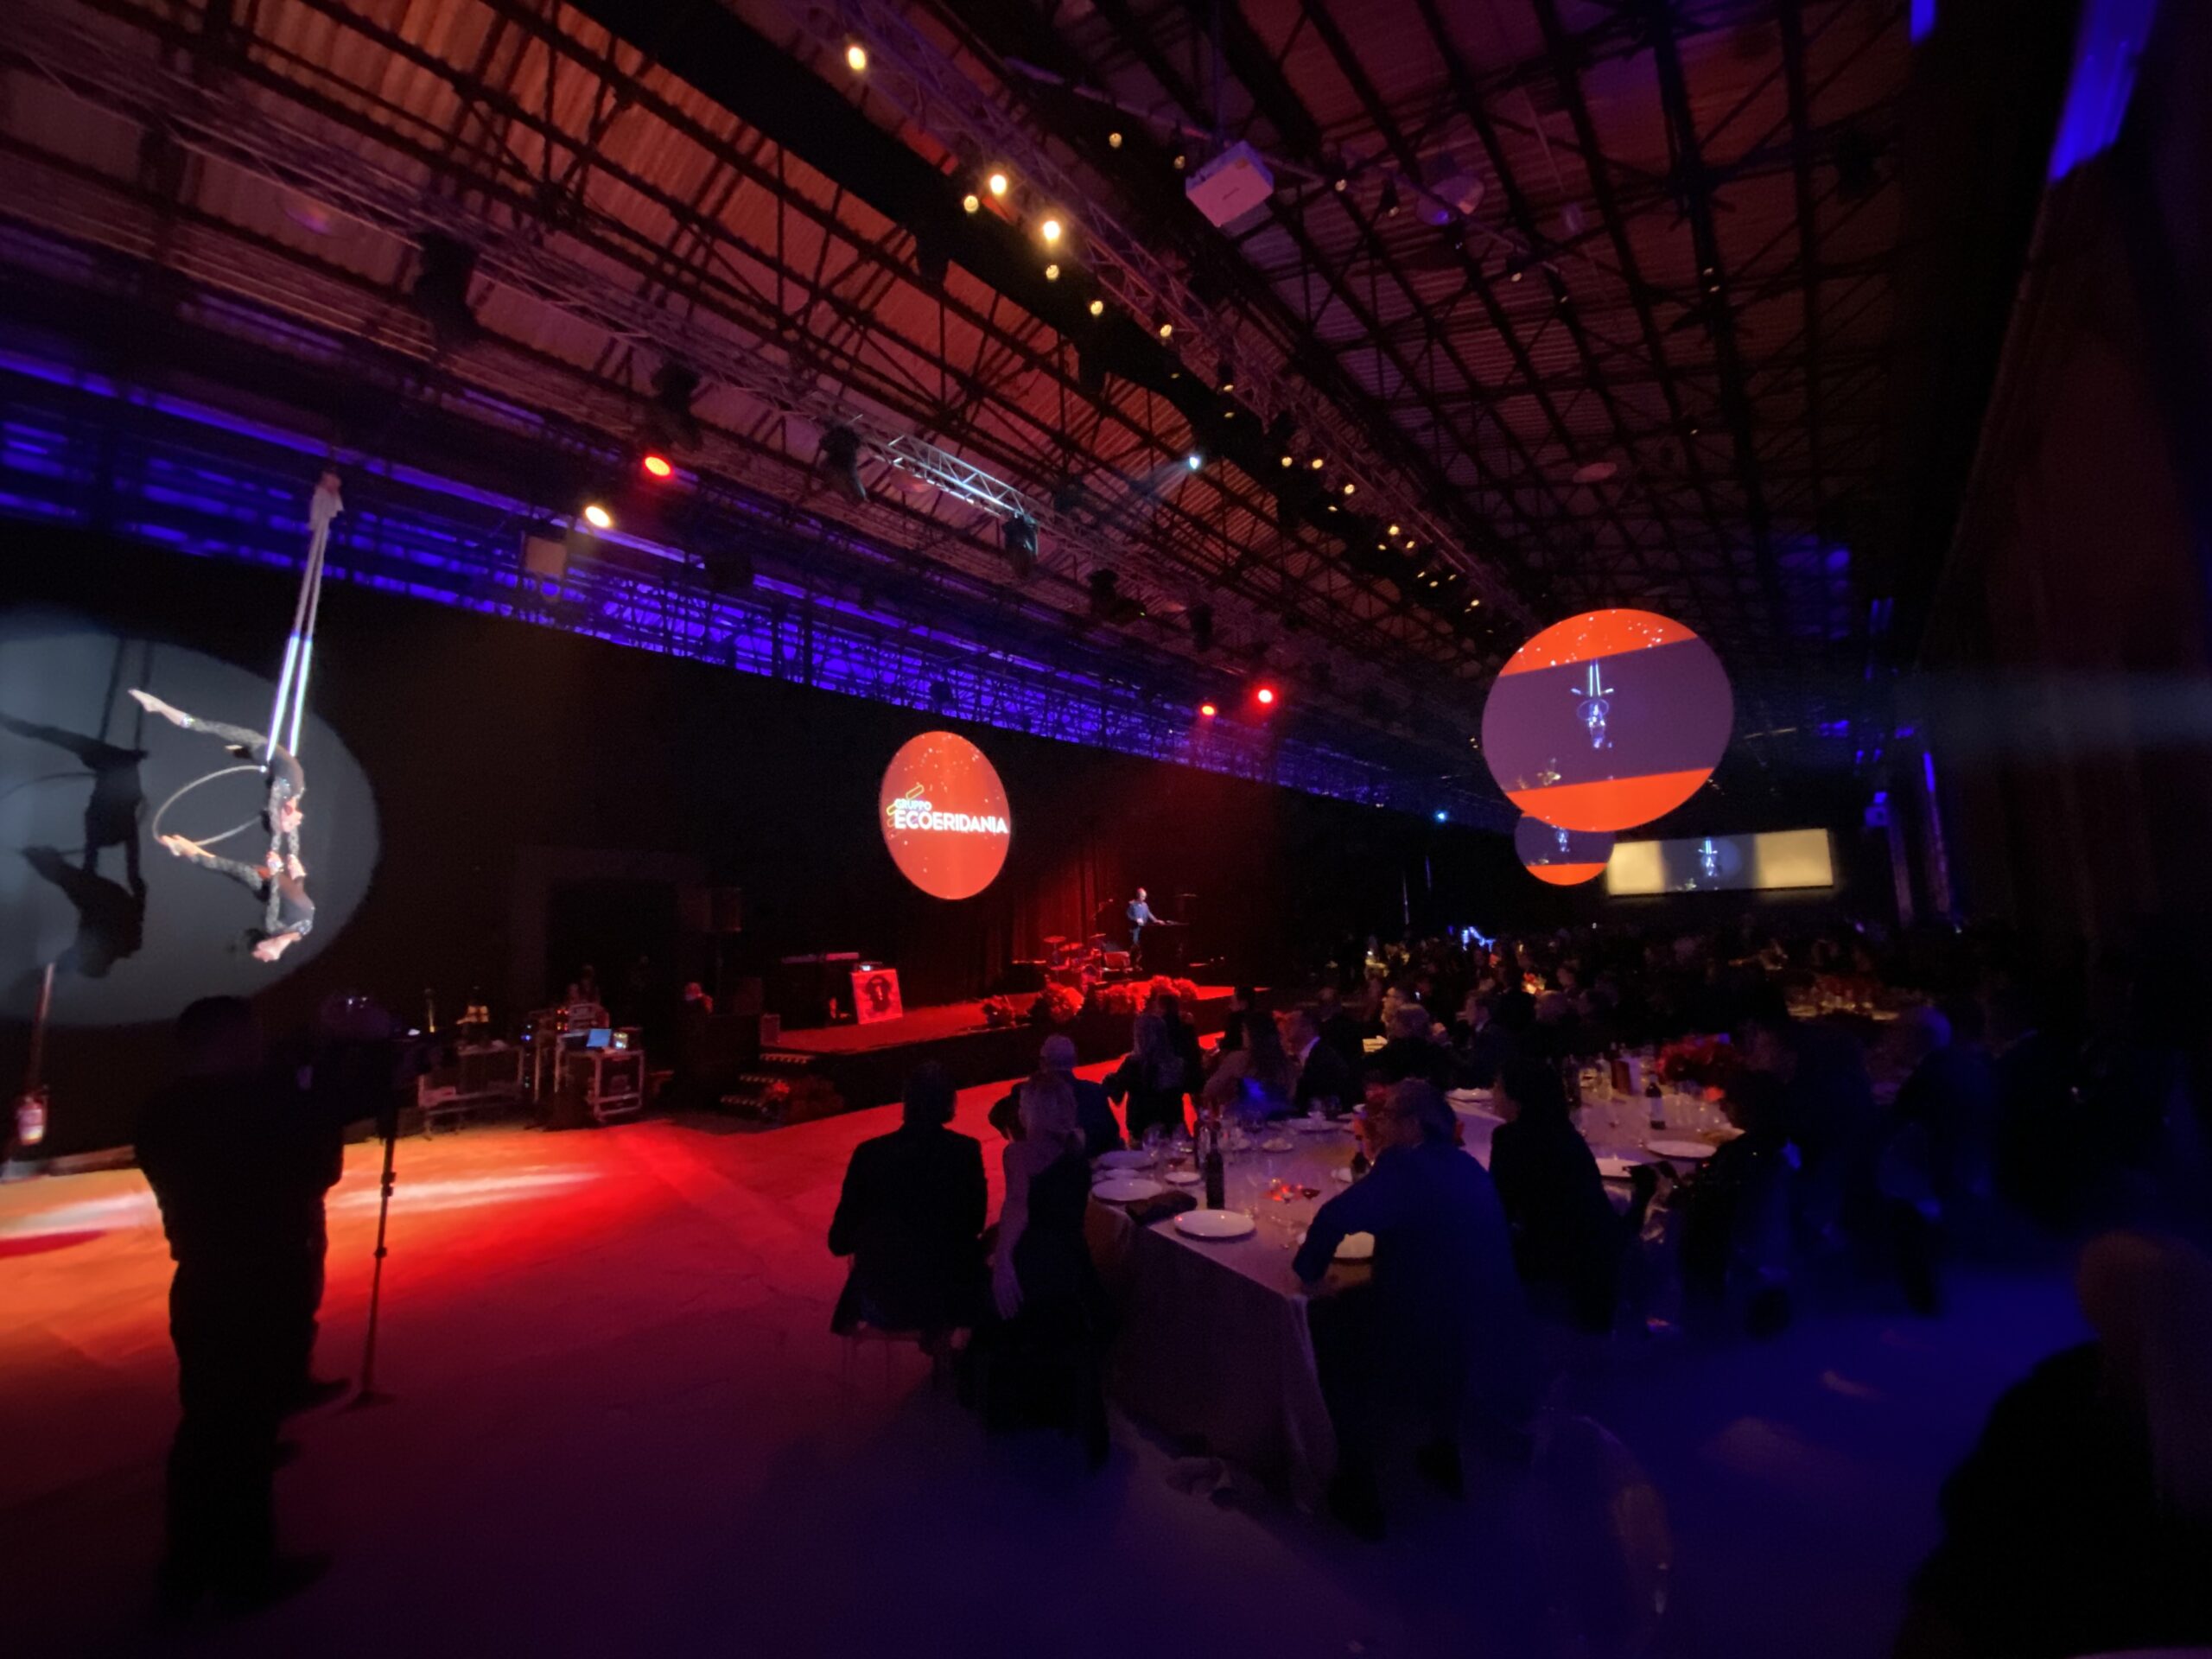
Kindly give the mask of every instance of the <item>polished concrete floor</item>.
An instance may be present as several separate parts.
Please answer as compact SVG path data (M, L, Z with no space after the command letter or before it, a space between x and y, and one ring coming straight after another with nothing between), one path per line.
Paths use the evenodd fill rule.
M1712 1347L1680 1339L1618 1347L1570 1388L1553 1450L1529 1471L1491 1474L1465 1506L1406 1488L1387 1543L1367 1547L1118 1421L1109 1467L1095 1478L1055 1436L988 1440L908 1354L849 1356L826 1326L842 1273L822 1242L850 1147L890 1125L887 1109L761 1135L702 1119L559 1135L493 1128L401 1143L378 1375L393 1402L302 1420L301 1459L278 1477L287 1541L335 1553L333 1574L296 1601L243 1623L157 1632L147 1616L174 1378L162 1319L168 1264L149 1193L132 1171L70 1176L0 1187L0 1649L12 1656L175 1651L271 1656L724 1654L1604 1656L1866 1656L1885 1649L1910 1566L1933 1540L1935 1491L2001 1388L2076 1329L2058 1271L1961 1278L1951 1313L1928 1322L1881 1303L1806 1318L1777 1343ZM358 1370L376 1204L375 1147L354 1147L336 1192L322 1369ZM962 1127L987 1136L982 1089L963 1096ZM1663 1506L1663 1527L1628 1496L1649 1484Z

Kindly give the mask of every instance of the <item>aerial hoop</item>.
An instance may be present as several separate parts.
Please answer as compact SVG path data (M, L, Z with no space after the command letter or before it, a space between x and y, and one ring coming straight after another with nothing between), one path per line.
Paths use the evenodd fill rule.
M155 811L149 822L148 834L156 842L160 841L164 817L173 805L188 793L205 785L224 777L242 772L261 773L264 769L258 764L246 763L217 770L189 781L171 793ZM257 812L230 829L211 836L193 838L200 847L215 845L263 823L263 814Z

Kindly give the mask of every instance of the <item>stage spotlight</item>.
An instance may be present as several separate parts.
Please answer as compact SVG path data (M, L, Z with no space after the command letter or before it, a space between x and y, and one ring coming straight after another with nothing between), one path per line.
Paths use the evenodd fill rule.
M1037 524L1025 514L1007 520L1003 531L1003 543L1009 563L1017 580L1025 579L1031 574L1038 550L1039 535Z
M1288 454L1285 454L1281 457L1280 463L1282 467L1288 468L1294 465L1294 457Z
M861 439L852 429L840 426L825 429L820 442L818 457L834 491L856 505L868 500L868 493L859 469Z
M1255 691L1255 700L1263 707L1272 706L1276 700L1276 693L1270 686L1262 685Z
M1164 341L1173 337L1173 326L1172 322L1162 322L1158 328L1158 337Z
M1326 463L1323 457L1316 456L1310 461L1309 465L1310 469L1318 472L1323 470Z
M1204 718L1211 719L1217 716L1218 711L1216 704L1210 701L1200 703L1198 713Z
M856 41L847 45L845 59L850 70L856 73L865 73L868 66L868 56L864 46Z
M1057 217L1047 217L1039 225L1039 233L1043 240L1049 245L1057 244L1062 237L1064 229L1062 223Z
M1448 821L1448 810L1440 808L1435 810L1433 816L1436 822L1441 823Z
M1179 172L1185 170L1187 163L1187 155L1179 151L1173 157L1173 164L1175 169Z
M1056 263L1046 264L1044 274L1047 281L1058 281L1061 273L1060 266Z
M584 504L582 516L593 529L607 531L613 527L614 519L610 509L596 500Z
M649 452L641 458L640 465L645 473L655 480L664 480L673 476L675 467L670 461L657 453Z
M1521 255L1509 256L1503 270L1509 283L1517 284L1522 280L1527 266L1527 261Z
M1356 493L1357 485L1351 481L1347 481L1342 486L1341 493L1347 498Z
M1234 392L1236 384L1236 376L1233 363L1224 359L1217 365L1217 389L1224 393Z
M1190 607L1187 614L1194 649L1201 652L1211 651L1214 638L1214 613L1211 604L1202 603Z
M477 322L467 296L479 256L473 247L435 230L425 233L419 243L420 265L410 290L415 307L430 326L436 346L442 350L469 343L477 334Z
M1009 175L1003 169L995 169L988 174L985 181L987 189L994 198L1002 199L1007 194L1011 183Z
M1090 315L1095 318L1103 315L1105 306L1103 299L1095 298L1090 302L1088 308Z
M1118 130L1113 130L1108 136L1108 141L1110 148L1118 149L1123 144L1123 135Z
M1401 532L1401 526L1395 522L1389 524L1386 534L1392 537L1397 537Z
M971 214L979 211L981 204L980 198L972 191L963 196L962 204L964 211Z
M1202 453L1195 450L1187 454L1185 458L1185 465L1189 471L1196 473L1201 470L1205 463L1205 458Z

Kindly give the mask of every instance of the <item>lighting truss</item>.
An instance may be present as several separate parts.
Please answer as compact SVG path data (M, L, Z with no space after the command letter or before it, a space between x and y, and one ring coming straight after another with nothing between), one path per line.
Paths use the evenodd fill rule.
M519 537L542 520L531 504L450 478L366 462L346 470L347 511L333 532L328 569L343 582L919 711L1421 815L1445 807L1456 820L1503 830L1511 810L1460 782L1394 771L1363 747L1194 719L1196 683L1172 696L1129 675L1124 653L1084 651L1032 629L987 645L978 618L892 603L864 543L793 537L768 505L731 501L727 531L756 567L750 582L721 582L689 550L620 531L573 541L560 576L532 575L517 557ZM304 544L305 481L323 461L321 441L10 354L0 354L0 517L92 528L194 556L276 569L294 569Z
M256 100L234 76L196 76L192 66L130 49L126 37L92 29L35 5L0 31L0 62L18 62L83 101L164 134L172 143L321 202L363 226L410 245L435 231L474 249L479 274L625 341L639 341L820 430L844 425L861 438L863 454L1000 521L1027 516L1041 527L1037 566L1078 585L1086 571L1104 565L1128 572L1135 588L1166 593L1189 586L1189 576L1133 543L1103 541L1090 528L983 467L842 397L820 377L782 362L726 334L696 328L602 271L551 246L549 226L534 219L502 229L416 178L322 136ZM1225 589L1202 595L1249 638L1270 638L1279 624L1259 607Z
M1124 226L1007 111L1005 103L961 70L888 0L830 0L830 3L787 3L794 24L810 42L841 62L847 43L856 36L868 45L868 88L919 128L943 141L964 142L984 158L1003 161L1076 219L1081 231L1086 268L1122 308L1148 324L1172 323L1182 340L1204 342L1206 360L1237 364L1237 394L1267 423L1284 414L1326 449L1335 474L1357 482L1378 513L1413 528L1421 545L1450 559L1488 601L1533 628L1535 617L1497 573L1461 551L1458 534L1426 509L1427 493L1376 454L1357 423L1295 375L1270 366L1281 353L1233 315L1206 306L1165 260Z

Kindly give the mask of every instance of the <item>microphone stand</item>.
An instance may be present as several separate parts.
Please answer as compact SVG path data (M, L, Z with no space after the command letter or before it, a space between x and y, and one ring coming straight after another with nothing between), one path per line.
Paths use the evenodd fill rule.
M379 1325L381 1283L387 1251L386 1239L390 1206L395 1183L395 1159L398 1116L396 1102L389 1097L378 1115L383 1146L379 1205L367 1323L359 1390L346 1409L359 1410L394 1402L395 1396L375 1387L375 1366Z

